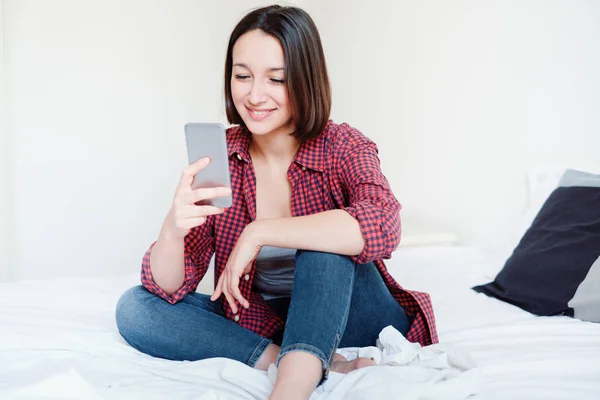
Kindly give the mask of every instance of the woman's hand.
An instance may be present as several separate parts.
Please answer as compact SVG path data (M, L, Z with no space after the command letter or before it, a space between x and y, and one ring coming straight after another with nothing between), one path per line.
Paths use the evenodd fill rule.
M181 176L180 182L176 190L173 200L172 206L164 222L163 227L173 236L179 238L183 238L195 227L203 225L206 221L208 216L220 214L224 212L223 208L207 205L197 205L196 203L201 203L208 200L226 196L231 194L231 189L226 187L220 187L192 189L192 185L195 175L199 173L209 165L210 161L209 157L204 157L185 168Z
M230 255L226 265L217 282L214 292L211 297L211 301L218 299L222 293L224 294L234 314L238 314L235 299L245 308L249 308L249 303L241 294L239 290L239 283L242 275L248 274L251 270L253 260L257 257L262 247L258 240L258 236L254 231L254 223L249 223L240 236Z

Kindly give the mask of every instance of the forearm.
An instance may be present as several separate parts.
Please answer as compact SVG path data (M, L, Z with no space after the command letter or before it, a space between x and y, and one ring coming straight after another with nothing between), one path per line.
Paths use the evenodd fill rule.
M363 249L365 244L358 221L345 211L338 209L300 217L264 219L252 222L252 234L256 235L260 244L277 247L320 251L346 255L358 255Z
M183 285L185 278L184 253L184 238L175 237L168 232L163 225L157 241L152 250L150 258L150 266L154 282L169 295L177 291Z

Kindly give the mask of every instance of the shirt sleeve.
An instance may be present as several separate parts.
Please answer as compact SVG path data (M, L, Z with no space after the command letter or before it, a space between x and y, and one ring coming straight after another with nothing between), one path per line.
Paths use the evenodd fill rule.
M160 287L156 283L153 279L150 264L150 257L156 241L152 244L143 257L141 275L141 281L143 286L152 293L164 299L171 304L175 304L182 299L189 293L195 291L199 283L204 276L208 268L211 259L214 253L214 237L213 233L214 221L214 216L207 216L206 222L199 227L192 228L184 240L184 253L185 277L183 285L175 292L169 295Z
M381 259L390 259L392 253L399 246L401 233L400 213L401 205L393 194L388 181L381 171L378 155L378 148L374 142L367 139L353 147L342 159L340 171L342 182L349 194L349 206L342 208L358 221L365 243L363 250L360 254L351 257L355 262L362 264Z

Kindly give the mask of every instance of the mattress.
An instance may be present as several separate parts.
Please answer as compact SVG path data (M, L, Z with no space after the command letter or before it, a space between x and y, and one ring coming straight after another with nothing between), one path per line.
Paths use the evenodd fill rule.
M128 288L139 283L138 271L114 277L89 279L75 278L46 281L25 281L0 284L0 399L75 398L104 399L169 398L180 399L267 399L270 390L268 374L228 359L215 359L192 362L178 362L154 358L141 353L127 345L115 329L114 309L119 296ZM428 292L432 297L441 344L451 345L472 357L483 380L472 399L600 399L600 325L564 317L538 317L513 306L470 290L471 286L487 282L484 272L490 263L499 262L476 248L461 246L425 246L399 249L386 263L393 276L406 288ZM403 392L401 388L389 394L390 398L426 398L425 392ZM465 398L464 392L445 390L443 398ZM213 278L207 276L198 290L209 293ZM360 393L358 380L357 391L347 398L374 398ZM332 394L322 393L318 398L340 398ZM349 375L340 377L341 381L353 378ZM368 368L376 372L377 366Z

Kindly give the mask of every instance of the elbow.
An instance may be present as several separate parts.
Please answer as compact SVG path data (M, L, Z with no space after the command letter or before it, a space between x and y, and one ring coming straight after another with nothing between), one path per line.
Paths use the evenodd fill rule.
M388 259L391 258L393 252L399 248L401 241L401 233L400 204L396 202L396 208L389 213L389 217L386 222L382 227L382 231L383 231L386 237L385 243L387 244L384 258Z
M175 286L158 285L166 295L167 296L166 300L168 301L170 297L171 299L175 293L181 290L181 288L185 285L182 283L181 285Z
M388 240L389 244L389 246L387 252L386 251L387 258L391 258L392 253L396 251L399 248L401 240L400 239L400 235L398 234Z
M396 220L398 222L394 223L394 227L393 231L389 233L389 242L391 246L390 252L394 252L395 251L399 248L401 241L401 223L399 215Z
M358 212L354 211L359 224L361 233L364 241L364 245L361 252L353 257L356 262L362 264L381 259L390 259L394 251L399 247L401 235L399 211L401 207L397 201L382 207L377 207L373 204L363 208L358 208Z

